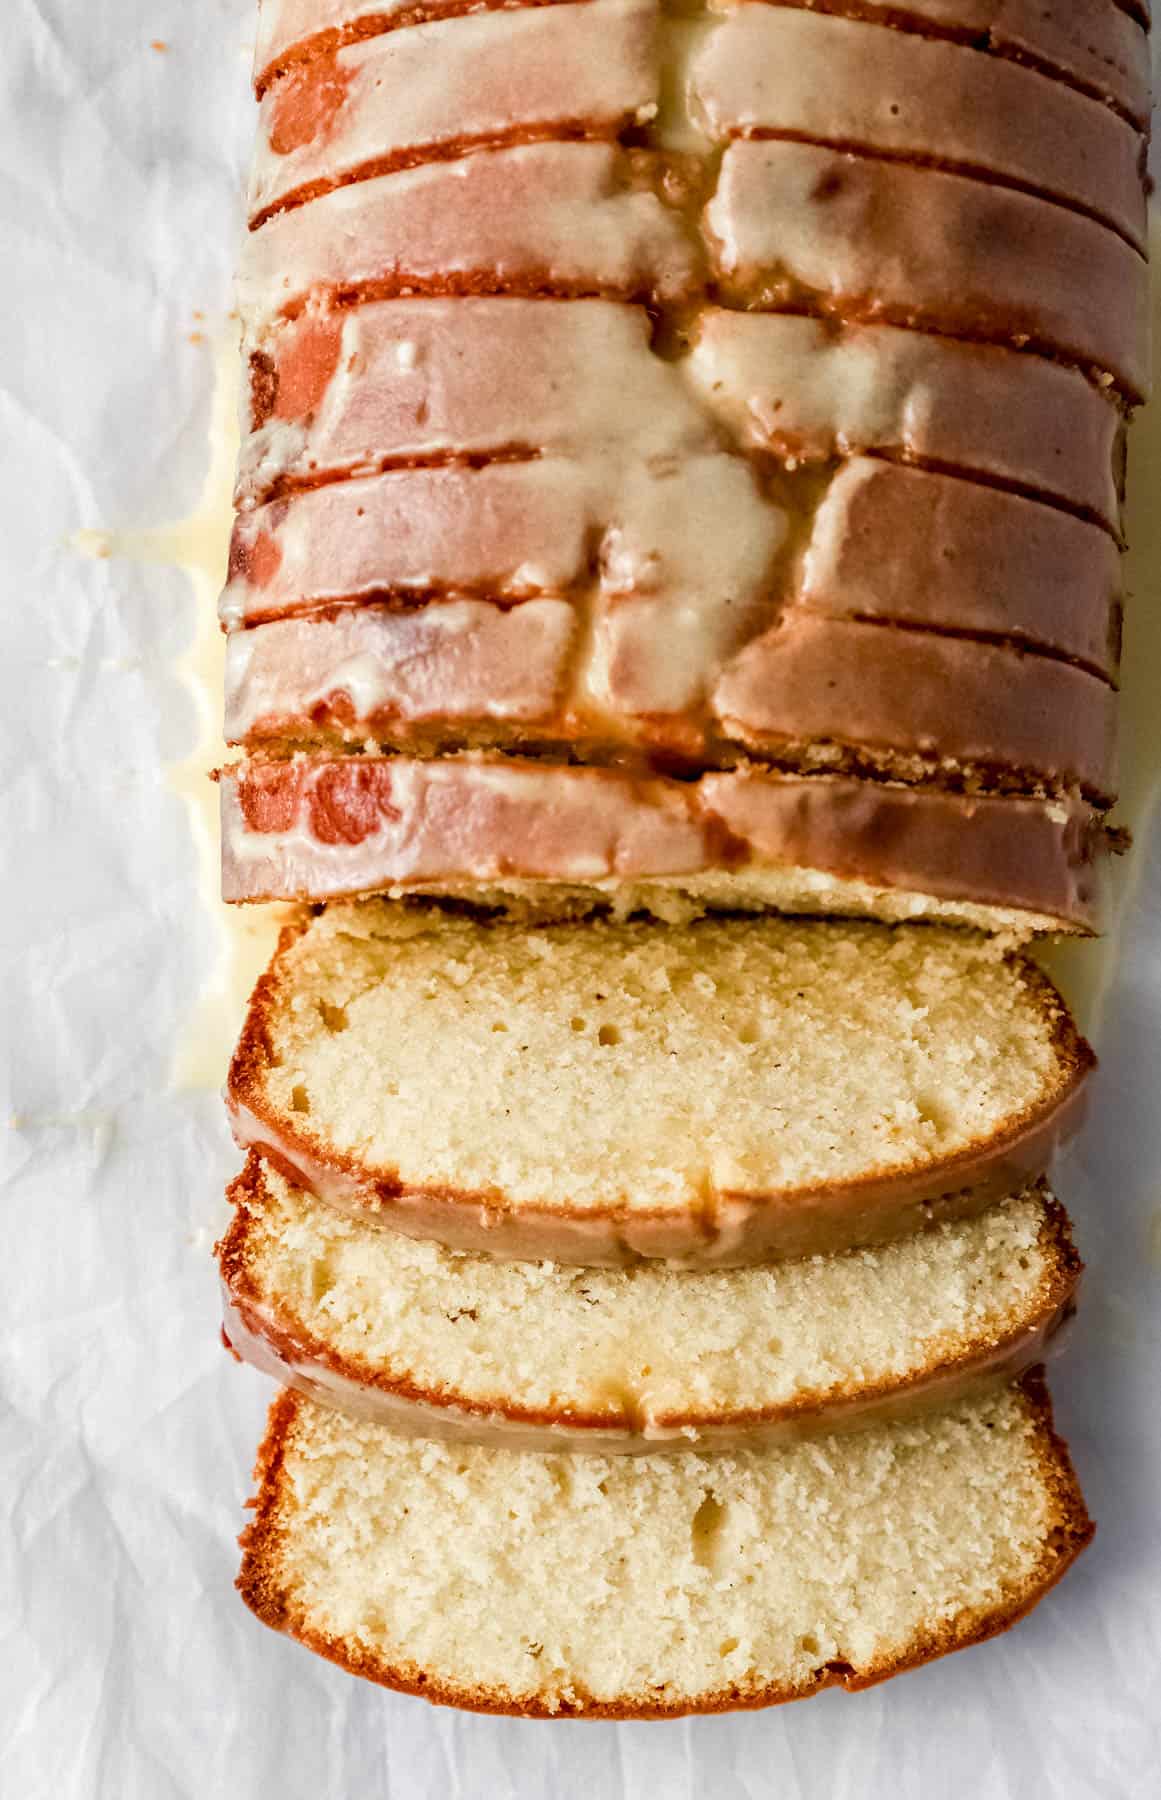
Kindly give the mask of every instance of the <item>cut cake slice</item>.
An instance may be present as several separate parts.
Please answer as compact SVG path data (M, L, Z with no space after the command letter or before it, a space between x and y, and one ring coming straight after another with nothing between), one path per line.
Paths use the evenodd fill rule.
M570 1457L410 1441L287 1392L274 1405L256 1473L260 1485L238 1585L256 1615L349 1670L394 1688L470 1709L538 1716L658 1717L759 1706L807 1696L830 1684L856 1689L1000 1632L1033 1607L1090 1540L1093 1529L1038 1375L928 1417L747 1453L630 1458Z
M936 1218L980 1210L1041 1172L1057 1139L1073 1121L1091 1054L1048 979L1028 959L958 931L764 919L707 919L684 927L596 921L535 929L371 902L332 906L304 927L289 930L256 990L231 1070L227 1092L236 1136L324 1199L412 1235L504 1256L599 1265L663 1256L696 1265L736 1265L884 1240Z
M941 33L972 42L978 53L1025 63L1101 100L1143 127L1149 119L1149 4L1103 0L1008 0L864 0L862 7L850 7L870 20L883 19L900 31ZM471 0L265 0L261 7L254 65L255 88L261 94L281 72L332 55L336 49L424 19L437 19L480 10ZM487 6L508 4L511 0L484 0Z
M225 1307L225 1339L236 1354L313 1398L411 1435L544 1449L639 1452L764 1441L951 1401L987 1379L1010 1378L1038 1360L1071 1301L1080 1269L1064 1212L1045 1189L1029 1189L973 1219L941 1225L886 1246L744 1270L693 1272L648 1263L629 1270L584 1270L462 1253L365 1226L310 1198L253 1155L231 1190L235 1218L218 1248Z
M347 898L378 893L445 895L526 917L647 912L670 920L720 910L868 916L893 923L928 918L1026 937L1036 932L1090 932L1099 922L1102 859L1116 841L1084 802L958 793L823 775L796 777L749 769L707 775L696 781L642 777L622 769L559 766L523 759L302 756L287 761L254 759L220 771L223 898L233 902Z

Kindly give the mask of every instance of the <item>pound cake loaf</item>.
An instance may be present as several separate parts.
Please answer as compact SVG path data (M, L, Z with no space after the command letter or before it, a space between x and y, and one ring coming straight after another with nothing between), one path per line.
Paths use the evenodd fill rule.
M275 1402L255 1473L259 1484L238 1586L256 1615L354 1673L439 1703L524 1716L651 1718L752 1707L806 1697L829 1685L856 1689L999 1633L1031 1609L1087 1544L1093 1531L1041 1383L1035 1375L927 1417L759 1451L632 1458L568 1457L411 1441L288 1392Z
M1045 1168L1080 1116L1094 1056L1022 939L1096 930L1115 805L1126 425L1148 390L1149 0L261 0L254 77L259 116L238 297L245 377L230 563L221 603L230 766L218 770L224 898L298 903L251 1001L225 1096L246 1163L218 1249L228 1348L287 1385L271 1411L238 1587L257 1616L358 1675L439 1702L523 1716L645 1718L753 1707L871 1683L1002 1631L1038 1602L1093 1534L1037 1363L1072 1305L1081 1265Z
M510 1447L633 1453L772 1440L938 1404L1037 1363L1072 1299L1080 1268L1063 1210L1042 1187L1007 1199L977 1218L944 1224L883 1247L729 1272L688 1272L653 1263L615 1271L496 1260L370 1228L309 1197L253 1154L231 1190L235 1218L219 1246L227 1345L239 1356L315 1399L414 1436L488 1442Z
M265 6L256 62L260 115L240 296L249 384L223 627L229 632L227 734L245 760L221 774L225 894L235 901L487 889L497 904L547 914L599 906L619 881L648 909L755 907L958 921L1001 930L1089 929L1116 781L1113 747L1122 604L1119 552L1124 420L1147 389L1144 154L1148 58L1143 21L1107 0L1044 7L1027 0L666 8L657 0L560 0L524 5L291 0ZM575 847L569 821L600 807Z
M1092 1056L1047 978L1028 960L988 940L940 928L804 922L768 918L708 919L685 926L595 921L528 928L369 901L330 907L303 927L290 929L256 990L230 1073L227 1095L236 1136L324 1199L409 1234L504 1256L600 1265L658 1256L717 1266L843 1248L900 1234L932 1219L979 1209L1041 1172L1059 1136L1073 1123Z

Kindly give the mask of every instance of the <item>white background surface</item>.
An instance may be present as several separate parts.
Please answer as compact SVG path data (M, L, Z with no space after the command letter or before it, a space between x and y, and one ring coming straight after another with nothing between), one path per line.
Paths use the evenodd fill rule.
M1161 842L1142 833L1117 945L1080 954L1107 983L1097 1036L1103 1063L1091 1124L1059 1176L1089 1263L1082 1320L1055 1378L1058 1405L1101 1531L1072 1578L1010 1637L858 1697L837 1694L771 1713L661 1725L534 1724L455 1715L360 1685L254 1623L232 1591L238 1531L268 1386L222 1354L210 1244L222 1219L221 1186L237 1164L216 1097L168 1086L175 1044L212 970L214 942L184 808L162 767L190 750L195 714L171 664L193 635L194 598L177 571L78 558L68 540L77 527L147 526L190 510L204 476L213 355L190 332L224 333L237 228L237 190L252 122L247 87L251 0L5 0L0 38L0 562L5 578L0 727L4 1092L0 1097L4 1254L0 1310L0 1791L5 1800L233 1800L379 1795L389 1800L678 1799L990 1800L1161 1795L1161 1406ZM1138 433L1135 490L1137 608L1134 718L1147 720L1161 764L1160 631L1141 628L1161 607L1161 420Z

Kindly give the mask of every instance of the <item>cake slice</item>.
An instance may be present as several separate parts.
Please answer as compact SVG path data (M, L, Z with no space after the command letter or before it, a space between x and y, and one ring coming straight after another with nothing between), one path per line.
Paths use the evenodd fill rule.
M1110 108L1097 106L1069 85L1011 61L983 58L974 46L885 28L880 20L860 16L857 4L816 11L792 5L735 5L723 8L717 29L710 30L689 58L687 79L704 129L716 142L739 136L775 136L906 158L1012 184L1099 218L1142 249L1147 233L1140 132Z
M796 300L844 318L871 316L928 331L1030 345L1034 351L1103 371L1132 405L1148 392L1148 267L1138 250L1103 224L1024 192L932 168L806 143L755 138L730 141L705 221L721 294L731 303L780 311Z
M669 361L651 349L650 320L641 308L607 301L425 296L303 314L276 324L245 346L249 366L237 498L242 509L329 480L446 459L545 455L582 461L704 451L723 428L741 451L769 455L797 468L863 452L983 478L981 487L1031 494L1119 533L1125 421L1114 397L1070 368L1008 348L933 336L873 322L843 324L802 315L739 313L708 305L701 310L686 355Z
M335 187L430 159L533 138L614 137L657 119L663 102L661 55L703 141L761 134L852 146L997 178L1093 215L1141 247L1146 224L1140 132L1111 109L1013 62L983 59L972 46L885 30L877 22L781 7L730 6L701 33L667 35L657 0L573 0L564 4L478 11L364 38L276 77L262 99L250 198L250 225Z
M341 185L441 157L460 156L499 144L581 136L611 139L657 111L656 0L569 0L562 4L482 11L364 40L275 80L263 97L250 191L250 226ZM1083 193L1110 209L1120 170L1121 133L1133 138L1132 129L1108 112L1090 123L1093 108L1066 95L1080 111L1070 117L1074 131L1092 132L1085 146L1070 145L1066 155L1079 162L1085 147L1102 165L1079 182ZM1045 136L1055 143L1054 117Z
M1077 795L1056 800L973 794L819 774L802 777L749 767L705 776L697 782L509 757L414 758L299 754L291 760L256 758L220 771L223 898L229 901L332 899L373 893L449 895L528 917L644 912L671 919L716 910L867 916L890 922L931 918L1026 937L1038 932L1091 932L1099 916L1101 861L1118 840ZM269 706L269 663L255 654L230 688L231 709ZM275 679L284 694L302 646L264 639L276 655ZM440 674L437 652L427 657L422 686ZM347 640L367 644L361 629ZM362 655L364 674L376 659Z
M829 1685L859 1688L1000 1632L1030 1610L1087 1544L1093 1529L1037 1375L932 1416L775 1448L709 1457L579 1458L409 1441L288 1392L275 1402L256 1471L259 1487L238 1586L256 1615L354 1673L440 1703L530 1716L657 1717L758 1706L808 1696Z
M1147 0L1055 0L1050 5L1041 0L867 0L848 9L870 21L881 20L901 32L944 37L970 44L978 55L1029 65L1079 91L1109 103L1110 107L1144 128L1149 120L1149 51L1146 29L1149 17ZM280 72L331 56L337 48L420 22L481 11L480 0L262 0L254 66L255 88L261 95ZM511 6L513 0L483 0L483 8Z
M231 1189L235 1218L219 1246L227 1345L246 1360L317 1400L412 1435L545 1449L639 1452L762 1441L948 1402L989 1378L1011 1377L1038 1360L1071 1301L1080 1269L1063 1211L1045 1190L1032 1188L973 1219L941 1225L883 1247L728 1272L689 1272L649 1263L629 1270L572 1269L457 1252L364 1225L307 1196L255 1155Z
M256 990L230 1073L228 1095L236 1136L328 1201L413 1235L506 1256L608 1265L661 1256L704 1265L741 1264L883 1240L935 1218L978 1210L1041 1172L1060 1133L1072 1121L1091 1054L1048 980L1029 960L957 931L760 919L707 919L682 927L596 921L537 929L373 902L332 906L301 929L290 929Z
M677 302L694 297L702 277L701 255L678 216L652 189L665 173L652 152L629 152L606 141L550 140L481 151L450 162L437 160L328 191L309 204L275 216L247 236L242 250L237 291L244 330L253 337L281 317L293 317L309 300L349 293L359 301L425 294L524 293Z
M221 615L232 630L303 618L339 622L354 609L387 609L377 664L345 669L350 735L407 748L425 737L442 750L492 742L552 745L592 761L634 744L697 767L735 760L739 746L779 739L782 759L818 765L819 749L793 748L805 737L873 768L996 781L1110 795L1113 777L1107 735L1120 644L1121 582L1118 548L1108 532L1047 505L954 477L852 457L829 479L808 520L762 499L743 459L711 452L643 476L549 458L497 462L483 468L404 469L326 484L241 514L235 528ZM497 732L475 642L504 629L517 665L533 667L522 711L511 713L511 675L497 689L494 709L510 726ZM775 678L803 637L820 647L832 679ZM442 641L442 669L428 678L424 656L407 642L417 627ZM738 699L755 656L773 670L754 695ZM732 567L723 582L712 534L728 524ZM797 573L785 565L786 533L806 533ZM318 681L328 678L325 629L316 633ZM546 647L542 615L547 604L559 621ZM343 676L322 686L321 700L343 693ZM309 713L289 735L311 738ZM859 682L847 676L853 645Z

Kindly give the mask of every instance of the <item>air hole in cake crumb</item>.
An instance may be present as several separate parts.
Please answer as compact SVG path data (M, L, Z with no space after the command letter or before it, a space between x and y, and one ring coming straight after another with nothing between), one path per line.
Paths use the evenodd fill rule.
M739 1646L740 1640L736 1637L731 1637L724 1640L719 1647L719 1655L723 1658L727 1657L733 1653Z
M782 1341L778 1337L773 1337L767 1340L766 1349L768 1354L775 1356L781 1354L783 1347Z
M570 1026L573 1032L578 1033L584 1032L586 1028L586 1020L580 1016L573 1016L570 1021Z
M713 1567L726 1513L726 1506L707 1490L691 1521L691 1552L695 1563L706 1568Z
M817 1637L813 1634L807 1634L800 1637L798 1641L798 1648L806 1654L813 1656L817 1655L821 1649Z
M750 1045L757 1044L761 1038L761 1031L757 1023L752 1021L742 1024L738 1029L737 1036L740 1043L744 1045Z
M305 1085L299 1084L292 1088L290 1103L291 1110L301 1114L306 1114L310 1112L310 1101Z
M330 1033L339 1033L348 1029L349 1019L346 1010L340 1005L336 1005L324 999L319 999L317 1005L320 1016L325 1027Z
M947 1110L940 1097L930 1094L919 1094L916 1103L919 1116L923 1123L932 1125L938 1132L943 1133L948 1129L950 1122Z
M324 1260L318 1260L311 1265L311 1291L313 1302L318 1303L323 1300L335 1284L335 1276L329 1264Z
M598 1031L598 1042L601 1046L610 1047L619 1045L621 1041L621 1033L617 1026L607 1023L601 1025Z
M492 1025L491 1029L493 1034L500 1034L507 1033L509 1028L505 1022L501 1021L495 1021Z

